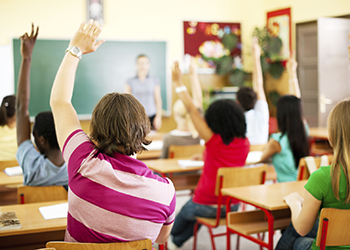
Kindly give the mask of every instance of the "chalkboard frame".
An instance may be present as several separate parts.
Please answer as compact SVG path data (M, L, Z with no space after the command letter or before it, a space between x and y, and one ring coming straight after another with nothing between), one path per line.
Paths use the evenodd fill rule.
M163 115L166 116L171 116L171 91L172 89L170 76L171 74L168 60L168 45L166 41L148 40L108 40L95 52L90 54L84 55L78 67L75 86L73 94L72 102L76 109L80 120L89 120L94 107L104 94L114 91L124 92L124 87L126 83L126 74L130 77L134 77L136 73L135 65L136 61L136 56L140 54L145 54L149 56L151 61L151 69L150 74L156 76L160 75ZM38 39L34 49L32 58L31 81L31 96L29 110L31 118L43 111L50 110L49 101L49 96L54 79L65 52L64 52L69 43L69 39ZM106 68L102 68L99 73L104 72L98 79L102 79L105 77L110 78L109 73L117 74L110 66L113 63L108 63L112 57L114 62L120 60L122 63L121 68L117 67L117 71L130 72L123 75L124 78L117 83L117 87L110 92L110 86L106 87L106 83L102 87L106 88L104 93L92 97L84 96L84 91L87 77L95 73L94 70L95 61L103 62ZM12 39L14 74L14 89L17 90L18 74L21 60L20 51L20 43L19 39ZM106 48L110 46L118 46L119 45L136 47L131 53L124 57L113 58L113 53L109 53ZM55 49L48 52L48 48L43 47L45 42L51 44ZM79 105L87 106L85 112L80 110ZM157 64L155 57L160 55L161 62ZM42 78L46 79L45 85L41 82ZM88 87L94 83L88 82ZM93 92L97 92L100 90L96 88ZM128 49L123 47L124 51ZM102 61L101 57L104 57Z

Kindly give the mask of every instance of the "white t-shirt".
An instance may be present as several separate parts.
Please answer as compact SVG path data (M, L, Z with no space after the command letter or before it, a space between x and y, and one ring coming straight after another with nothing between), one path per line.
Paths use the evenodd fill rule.
M263 100L257 100L257 101L253 109L250 110L245 112L245 116L247 127L247 131L246 135L248 138L251 145L257 145L266 144L268 140L269 126L269 112L267 102Z

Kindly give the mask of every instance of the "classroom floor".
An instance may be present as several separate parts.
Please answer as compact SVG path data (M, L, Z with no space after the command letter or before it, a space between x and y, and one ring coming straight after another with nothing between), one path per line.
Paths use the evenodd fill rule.
M212 250L212 247L208 230L206 227L202 227L199 231L197 242L197 250ZM180 193L177 192L176 209L177 214L185 203L186 203L189 198L188 193L185 191ZM240 242L240 250L258 250L260 249L258 245L241 237ZM226 250L226 237L224 236L214 238L217 250ZM182 246L181 250L193 250L193 237ZM231 248L232 250L236 249L236 245L237 235L231 235ZM274 245L276 245L281 235L280 231L276 231L274 237ZM216 233L225 232L225 228L226 227L222 226L218 228L213 232ZM252 207L247 206L247 210L252 209ZM267 235L264 237L267 238Z

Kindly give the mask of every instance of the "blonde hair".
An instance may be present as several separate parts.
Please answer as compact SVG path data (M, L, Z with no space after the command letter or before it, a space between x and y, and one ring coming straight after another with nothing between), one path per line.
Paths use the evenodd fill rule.
M178 115L180 118L184 119L187 126L191 133L193 138L197 138L198 137L198 133L194 126L194 125L186 108L182 101L179 99L174 103L173 107L173 111L174 115Z
M331 112L328 118L328 126L329 140L334 150L334 157L331 166L331 180L333 192L337 200L340 200L339 195L339 185L341 170L340 168L342 168L346 178L347 187L345 203L347 204L350 203L350 178L349 174L350 170L350 100L344 100L336 105Z

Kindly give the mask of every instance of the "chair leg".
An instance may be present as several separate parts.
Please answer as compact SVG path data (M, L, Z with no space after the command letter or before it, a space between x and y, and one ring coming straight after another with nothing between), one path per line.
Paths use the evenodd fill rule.
M237 235L236 249L237 250L239 250L240 241L240 237L241 236Z
M194 233L193 238L194 236L193 245L193 250L196 250L196 244L197 236L198 226L198 222L196 222L194 226Z
M226 239L227 243L226 241L227 246L226 249L229 250L231 249L230 240L230 232L227 228L226 235Z
M212 245L212 249L215 250L216 250L214 238L215 237L212 232L212 229L209 227L208 227L211 239Z

